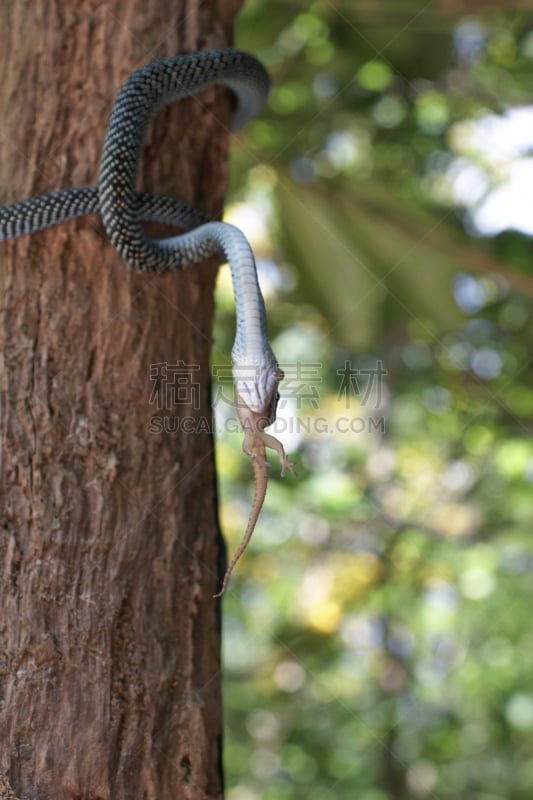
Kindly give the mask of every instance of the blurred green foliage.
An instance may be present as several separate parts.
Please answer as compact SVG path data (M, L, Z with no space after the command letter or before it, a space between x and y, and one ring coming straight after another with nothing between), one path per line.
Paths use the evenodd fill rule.
M533 14L519 8L504 13L492 3L338 0L311 2L248 0L237 23L236 44L257 54L269 68L275 84L266 111L235 141L230 215L249 228L264 286L274 349L287 374L276 431L298 462L298 477L279 480L275 464L263 515L224 599L225 755L229 800L438 798L442 800L530 800L533 783L533 545L533 420L531 240L511 229L490 237L474 236L473 209L503 182L504 158L472 143L472 126L480 120L532 102ZM224 432L217 444L224 530L232 553L242 537L251 501L251 468L240 452L241 434ZM229 353L234 325L228 276L221 272L216 349ZM471 177L470 190L458 197L458 177Z

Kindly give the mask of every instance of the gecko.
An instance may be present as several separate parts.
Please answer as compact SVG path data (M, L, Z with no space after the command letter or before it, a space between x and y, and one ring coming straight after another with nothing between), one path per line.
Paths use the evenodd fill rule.
M238 416L245 435L242 451L252 460L254 475L254 496L245 534L226 570L220 591L213 598L218 598L223 595L233 570L248 544L255 529L257 521L265 499L268 481L268 472L269 464L266 457L266 447L277 452L281 465L281 478L285 475L287 469L296 476L294 463L288 460L282 443L271 434L266 433L264 429L274 422L279 398L278 385L285 375L278 365L272 352L269 347L268 361L274 380L270 382L270 392L263 412L257 412L250 408L237 389L236 407ZM234 384L239 388L238 369L234 367ZM250 394L245 387L244 391L249 399Z

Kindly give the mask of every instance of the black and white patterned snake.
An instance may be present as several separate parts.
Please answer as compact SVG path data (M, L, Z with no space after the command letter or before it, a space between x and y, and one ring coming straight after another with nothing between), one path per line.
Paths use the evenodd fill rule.
M228 87L236 95L237 103L231 126L237 130L260 109L268 94L269 78L262 64L251 55L232 49L220 49L156 61L132 73L120 90L112 111L102 154L98 187L62 190L0 209L0 241L26 235L80 216L100 213L109 239L117 251L135 270L163 272L198 263L213 254L221 254L230 265L236 302L236 334L232 355L237 411L245 432L244 451L252 459L256 481L256 494L245 537L225 576L223 590L231 570L251 537L266 491L266 446L275 449L279 454L283 471L293 466L287 460L281 443L263 430L275 420L279 383L283 376L268 341L265 310L252 251L246 238L238 228L222 222L207 222L199 212L169 197L136 192L136 179L143 142L149 123L164 106L218 84ZM150 239L141 227L141 219L181 226L187 233L163 239Z

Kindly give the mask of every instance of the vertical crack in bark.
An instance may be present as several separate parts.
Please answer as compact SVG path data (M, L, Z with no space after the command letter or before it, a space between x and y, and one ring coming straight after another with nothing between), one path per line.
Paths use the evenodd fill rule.
M28 401L28 409L31 421L33 436L33 446L29 451L28 455L29 461L29 484L30 488L29 507L29 525L33 529L34 521L34 492L35 470L35 458L37 453L38 441L38 436L37 425L33 407L33 402L34 398L39 396L36 390L36 362L39 356L39 342L41 322L41 287L40 285L39 290L36 294L36 309L35 332L33 339L33 344L31 354L30 381L30 389Z

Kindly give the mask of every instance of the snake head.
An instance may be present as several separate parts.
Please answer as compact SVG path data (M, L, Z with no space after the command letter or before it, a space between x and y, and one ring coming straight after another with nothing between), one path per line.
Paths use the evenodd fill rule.
M276 413L279 397L278 386L284 375L272 351L268 348L261 358L249 361L233 359L233 376L236 389L237 410L241 423L245 428L244 417L248 426L252 426L254 430L262 430L272 424L276 418Z

